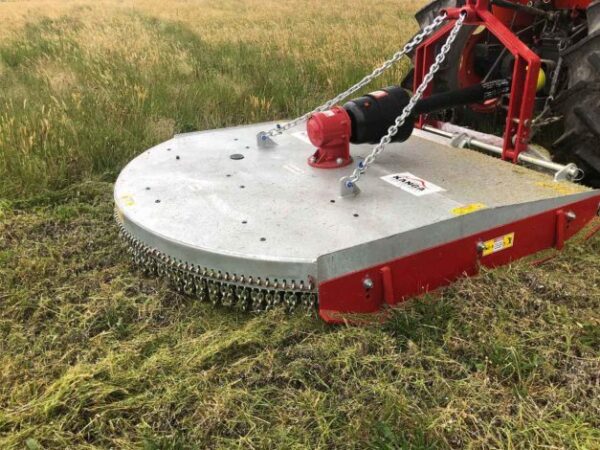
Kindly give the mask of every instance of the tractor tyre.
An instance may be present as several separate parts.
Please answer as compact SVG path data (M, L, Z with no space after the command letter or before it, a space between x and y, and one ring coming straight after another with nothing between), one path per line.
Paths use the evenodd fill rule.
M557 97L553 104L553 110L564 117L564 132L553 144L551 149L555 160L562 163L574 162L584 172L583 183L595 187L600 187L600 12L600 1L595 1L588 8L588 36L570 47L564 50L562 54L568 73L568 85Z

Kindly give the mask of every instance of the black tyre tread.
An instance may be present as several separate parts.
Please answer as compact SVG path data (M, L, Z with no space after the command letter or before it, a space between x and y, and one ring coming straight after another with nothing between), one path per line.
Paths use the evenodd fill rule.
M560 113L564 114L564 132L554 143L552 147L554 158L557 162L565 163L574 162L584 171L585 175L583 182L594 187L600 187L600 80L596 82L579 82L571 88L564 90L557 98L553 107Z

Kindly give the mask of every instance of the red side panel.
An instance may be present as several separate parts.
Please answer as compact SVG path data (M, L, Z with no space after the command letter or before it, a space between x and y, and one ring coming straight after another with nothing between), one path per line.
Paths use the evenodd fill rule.
M449 284L461 276L476 275L480 266L495 267L552 247L561 248L563 242L574 235L597 215L600 199L599 195L558 209L554 209L511 223L394 260L323 282L319 286L319 313L324 320L331 323L344 322L344 314L365 314L378 312L386 305L392 306L409 298ZM495 251L482 249L486 244L505 237L510 245ZM364 279L372 280L372 287L368 290L364 286Z

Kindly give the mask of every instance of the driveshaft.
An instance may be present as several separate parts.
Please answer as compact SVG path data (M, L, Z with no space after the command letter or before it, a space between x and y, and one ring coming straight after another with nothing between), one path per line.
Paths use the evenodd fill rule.
M352 162L349 152L349 144L376 143L384 136L409 102L410 94L401 86L390 86L370 93L348 102L342 106L335 106L329 110L313 114L307 124L308 137L318 149L309 160L309 164L315 167L326 168L342 167ZM432 95L418 101L413 110L411 120L406 120L391 141L404 142L413 132L414 122L419 115L431 113L462 105L481 103L510 93L511 82L507 78L477 84L461 89Z

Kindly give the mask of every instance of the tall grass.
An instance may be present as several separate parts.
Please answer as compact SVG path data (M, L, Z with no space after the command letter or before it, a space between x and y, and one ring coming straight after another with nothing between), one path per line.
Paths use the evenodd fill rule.
M15 198L64 187L74 182L92 178L111 181L132 156L178 132L290 117L312 108L359 79L377 63L401 46L415 29L415 24L407 19L417 3L388 2L372 6L365 2L309 2L305 9L296 2L225 1L218 4L207 2L175 2L167 7L158 3L134 3L132 9L109 1L86 5L55 2L53 17L22 25L0 42L0 180L0 196ZM381 83L399 82L405 62L393 70ZM69 15L60 16L56 10L69 10Z

